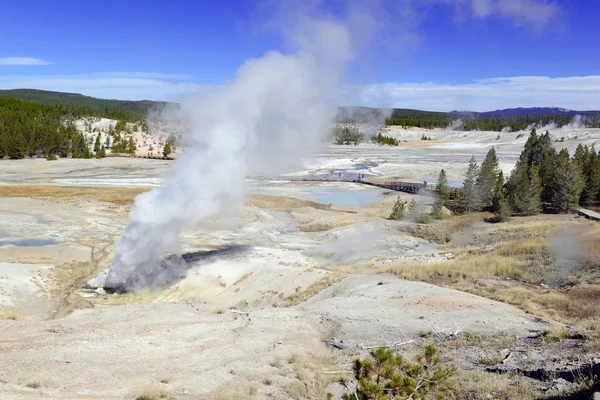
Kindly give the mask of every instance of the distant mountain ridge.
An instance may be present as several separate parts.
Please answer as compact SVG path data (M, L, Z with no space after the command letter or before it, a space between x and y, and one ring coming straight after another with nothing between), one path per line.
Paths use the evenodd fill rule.
M577 111L558 107L520 107L516 108L499 109L493 111L477 112L457 110L451 111L450 114L457 115L491 116L520 116L524 115L537 116L567 116L582 115L599 114L600 111L594 110Z

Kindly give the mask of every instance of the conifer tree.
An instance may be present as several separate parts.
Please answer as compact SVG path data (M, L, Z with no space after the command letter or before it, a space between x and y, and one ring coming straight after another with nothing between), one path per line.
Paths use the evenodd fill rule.
M447 177L446 173L444 169L442 169L438 177L438 181L435 192L435 199L432 208L431 214L433 218L438 219L443 219L443 208L446 204L450 197L450 193L448 185Z
M502 171L499 171L496 182L492 203L492 210L494 213L496 222L503 222L509 220L512 212L509 204L507 200L504 185L504 177Z
M130 137L127 143L126 149L126 153L127 152L131 154L134 154L137 149L137 148L133 140L134 139Z
M438 177L438 181L435 192L437 198L441 200L442 205L446 204L450 197L450 193L448 183L447 177L446 173L444 169L442 169Z
M463 182L463 187L457 200L457 210L459 213L479 211L479 198L476 184L479 168L476 160L474 156L472 156L469 162L469 166L465 174L465 178Z
M407 208L407 202L405 201L401 201L400 197L398 197L394 204L392 211L389 218L393 220L400 220L404 219L407 213L406 206Z
M568 151L564 149L559 152L557 158L556 167L554 171L554 182L551 203L552 207L555 211L565 213L575 211L578 209L579 200L584 184L582 173L576 162L570 159Z
M100 135L99 133L96 137L94 144L93 151L97 154L100 149L101 145L100 140Z
M107 157L106 156L106 151L104 146L100 146L100 148L96 155L97 160L98 159Z
M164 147L163 151L163 155L164 157L168 157L171 152L172 152L171 147L171 145L167 142Z
M554 182L553 178L556 161L557 154L554 148L550 148L549 150L545 150L542 156L541 161L539 165L539 174L542 187L542 203L550 203L553 189Z
M479 208L487 208L491 205L498 177L499 170L498 167L498 161L495 150L493 147L488 152L480 168L476 181Z
M583 200L587 203L600 203L600 155L595 150L593 146L588 155L586 180L584 190L582 194Z
M508 200L511 206L515 211L520 212L522 211L523 204L528 193L529 187L529 176L527 164L525 159L521 158L517 162L508 179L506 186L507 188Z
M535 166L531 166L529 173L528 182L529 184L527 192L519 211L526 215L533 215L537 214L542 211L541 194L542 190L541 183L539 177L538 168Z

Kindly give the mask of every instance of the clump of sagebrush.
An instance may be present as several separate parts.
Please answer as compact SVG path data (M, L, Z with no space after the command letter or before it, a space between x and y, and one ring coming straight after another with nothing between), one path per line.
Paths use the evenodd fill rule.
M406 201L402 201L399 196L393 205L392 211L389 217L389 219L396 220L401 220L405 218L407 214L407 208L408 202Z
M354 383L342 377L338 381L347 391L341 398L345 400L360 399L426 399L430 395L437 395L441 384L456 373L456 366L449 364L441 364L437 349L433 344L429 344L424 347L424 355L418 355L414 361L406 360L401 354L395 354L393 350L383 347L372 350L370 353L374 360L366 359L356 359L353 364L354 376Z

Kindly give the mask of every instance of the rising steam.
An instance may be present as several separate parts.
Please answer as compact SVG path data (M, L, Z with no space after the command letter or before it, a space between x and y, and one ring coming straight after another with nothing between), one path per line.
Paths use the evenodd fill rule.
M348 34L344 26L328 21L313 21L302 25L307 28L297 36L297 52L289 55L271 51L261 58L247 61L237 72L236 81L207 97L184 102L177 112L186 135L186 149L176 161L163 184L151 191L138 196L130 214L131 222L116 243L116 253L104 283L98 278L100 286L132 289L159 284L165 280L165 266L160 264L166 252L179 252L179 234L185 225L198 223L221 212L226 205L243 204L245 179L248 173L261 173L276 174L294 166L304 157L312 153L329 131L336 109L329 99L343 75L345 64L352 56Z

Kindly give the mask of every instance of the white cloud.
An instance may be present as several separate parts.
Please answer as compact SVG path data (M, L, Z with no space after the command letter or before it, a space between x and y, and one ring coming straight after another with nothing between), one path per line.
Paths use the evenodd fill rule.
M558 106L578 110L600 109L600 76L581 76L554 78L543 76L523 76L519 77L511 77L491 78L463 84L429 82L411 83L388 83L346 87L345 94L352 93L351 97L343 95L343 104L354 105L358 104L382 107L412 108L443 111L456 110L487 111L496 109L516 107Z
M540 76L496 77L461 84L438 82L397 82L363 85L346 85L337 96L341 105L361 105L379 107L394 107L446 111L457 109L476 111L487 111L501 108L547 106L556 106L579 110L600 109L600 76L550 77ZM96 97L135 100L147 99L152 100L177 100L193 93L210 91L214 89L212 85L174 79L182 75L151 73L103 73L69 76L0 76L0 88L29 88L80 93Z
M0 65L19 65L23 66L28 65L47 65L51 64L51 62L37 58L27 57L0 57Z
M133 100L171 100L200 90L204 90L210 86L190 82L182 81L190 76L184 75L141 72L126 73L120 72L108 72L77 75L35 76L11 75L0 75L0 88L4 89L19 88L33 88L37 89L77 93L102 98L111 98Z
M456 16L455 20L460 21L465 20L465 15L469 10L474 18L484 18L497 16L512 20L515 26L528 26L537 31L543 30L551 21L558 20L560 15L563 10L556 2L550 2L546 0L428 0L434 3L443 3L456 6Z

